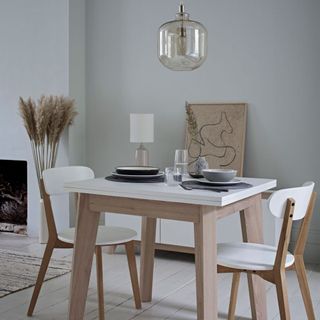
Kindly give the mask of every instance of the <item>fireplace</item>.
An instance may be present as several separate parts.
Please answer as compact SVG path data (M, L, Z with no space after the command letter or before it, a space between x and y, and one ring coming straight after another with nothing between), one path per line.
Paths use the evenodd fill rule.
M18 160L0 160L0 232L8 232L22 234L27 234L27 162Z

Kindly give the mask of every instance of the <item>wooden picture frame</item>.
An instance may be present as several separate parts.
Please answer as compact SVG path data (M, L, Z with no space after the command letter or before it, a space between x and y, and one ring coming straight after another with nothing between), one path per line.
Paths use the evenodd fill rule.
M237 175L240 176L243 174L243 169L245 145L247 107L247 103L186 103L187 122L186 133L186 149L188 150L189 164L188 172L193 172L195 163L199 157L205 157L209 165L209 168L231 168L238 171Z

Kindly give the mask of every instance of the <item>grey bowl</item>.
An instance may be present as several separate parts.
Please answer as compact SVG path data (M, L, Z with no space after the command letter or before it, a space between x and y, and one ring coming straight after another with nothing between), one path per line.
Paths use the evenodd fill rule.
M232 180L236 175L237 171L236 170L228 169L206 169L202 170L202 172L203 176L208 180L214 182L228 182Z

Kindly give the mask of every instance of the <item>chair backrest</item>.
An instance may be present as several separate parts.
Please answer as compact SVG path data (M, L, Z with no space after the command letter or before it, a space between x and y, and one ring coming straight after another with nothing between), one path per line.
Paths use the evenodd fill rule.
M56 195L66 193L64 190L64 185L66 182L70 182L90 179L94 178L94 172L90 168L82 166L71 166L67 167L60 167L48 169L43 172L43 179L45 190L48 195Z
M300 187L284 189L276 191L270 196L268 204L269 209L274 216L278 218L283 218L286 209L287 199L292 198L295 202L295 206L293 214L292 220L299 220L305 217L310 200L314 187L314 182L306 182Z
M299 235L294 255L298 254L302 255L304 250L307 238L309 224L312 216L316 195L313 191L314 187L314 182L306 182L301 187L284 189L274 192L269 199L269 209L274 216L278 218L283 218L283 222L275 261L274 269L279 271L284 269L285 267L286 258L290 240L293 220L303 220Z
M41 193L43 197L49 235L49 240L58 241L58 237L52 206L50 196L58 195L62 194L67 193L64 189L64 184L68 182L84 180L94 178L94 172L90 168L81 166L70 166L68 167L61 167L48 169L43 171L42 178L40 182Z

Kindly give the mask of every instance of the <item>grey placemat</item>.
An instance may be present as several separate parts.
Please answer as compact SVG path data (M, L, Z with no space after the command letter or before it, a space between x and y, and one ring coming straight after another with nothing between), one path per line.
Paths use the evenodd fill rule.
M182 182L181 186L190 187L193 189L211 190L227 190L244 189L252 187L252 185L244 182L238 184L232 185L211 184L211 183L205 184L207 183L200 183L199 181L193 180L189 180Z
M148 178L131 179L113 176L108 176L104 178L109 181L118 182L136 183L155 183L164 182L164 177Z

